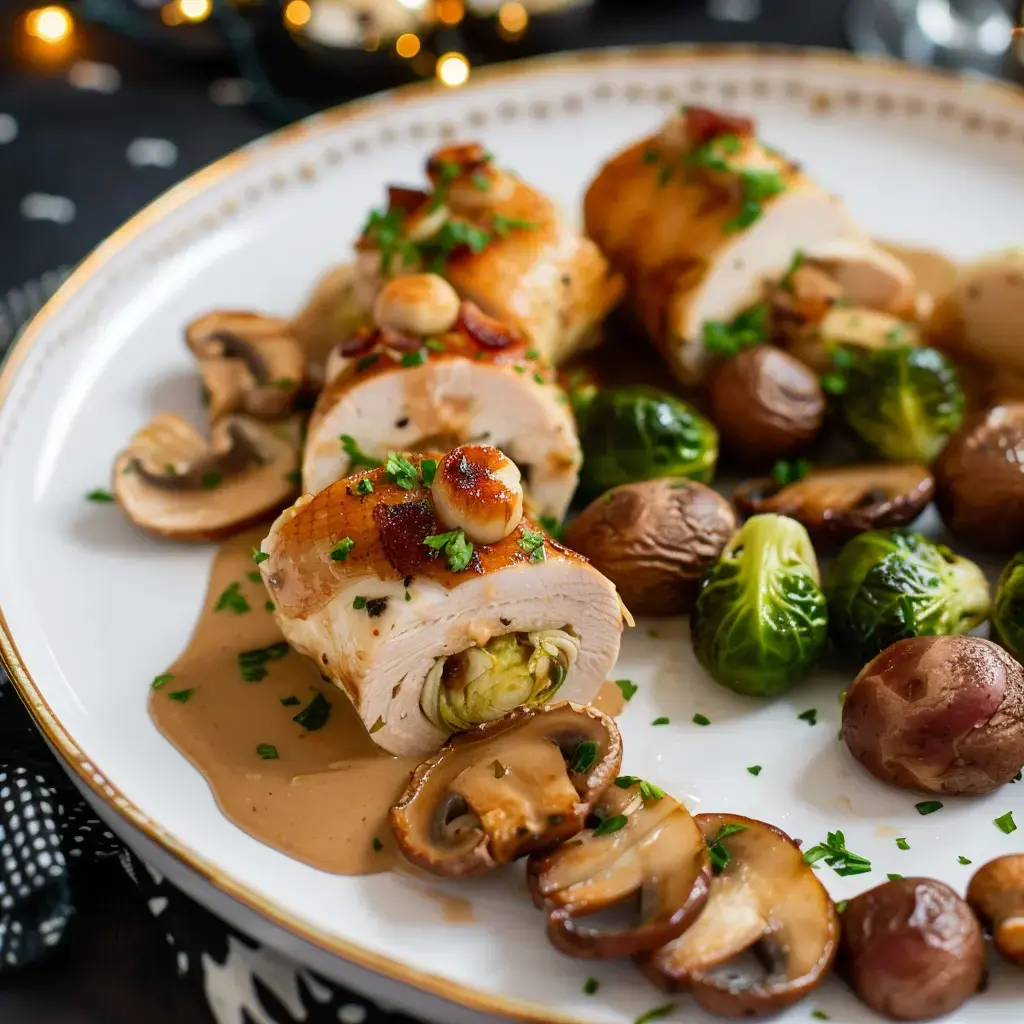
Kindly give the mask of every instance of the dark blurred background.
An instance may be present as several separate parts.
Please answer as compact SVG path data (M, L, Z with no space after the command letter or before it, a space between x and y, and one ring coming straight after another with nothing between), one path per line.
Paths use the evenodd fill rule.
M434 78L459 89L481 64L556 50L669 41L728 41L852 48L1024 81L1024 42L1012 49L1008 29L1020 19L1020 0L320 0L86 0L34 6L0 0L0 351L74 264L138 208L193 171L282 123L350 98L406 82ZM76 888L78 913L68 941L53 959L0 981L1 1024L203 1024L211 1019L197 993L177 983L173 951L147 912L144 900L114 861L80 870Z

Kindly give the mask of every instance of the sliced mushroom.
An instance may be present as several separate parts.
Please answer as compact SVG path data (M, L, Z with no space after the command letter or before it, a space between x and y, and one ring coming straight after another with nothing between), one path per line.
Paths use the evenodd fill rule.
M199 361L200 369L208 396L211 420L215 423L225 415L242 412L260 419L279 419L290 412L306 374L306 353L287 321L245 312L218 311L206 315L191 323L186 331L186 343Z
M1024 854L1014 854L998 858L986 864L977 871L967 888L967 901L992 933L995 947L1003 957L1016 964L1024 965Z
M621 739L613 720L592 708L562 703L538 709L521 708L499 720L455 736L439 753L418 767L405 793L390 812L390 823L400 847L408 860L437 875L452 877L479 875L527 854L546 851L581 831L593 805L616 778L621 760Z
M796 519L819 541L841 542L865 531L906 525L925 509L933 497L935 486L934 479L926 467L908 463L866 464L814 469L799 481L781 485L770 476L749 480L740 485L733 494L733 501L744 516L773 512Z
M625 957L656 949L682 934L697 918L705 905L711 880L711 865L702 833L685 807L657 788L625 776L607 791L595 811L601 822L550 853L531 857L527 876L535 904L548 913L548 937L559 950L575 957Z
M876 245L856 239L834 239L825 245L813 247L806 252L807 265L824 271L839 287L842 295L849 304L901 316L912 316L916 306L916 284L914 274L898 257Z
M332 268L316 283L304 306L291 322L291 330L303 345L310 365L308 376L320 380L329 354L334 347L349 338L366 320L373 294L361 294L355 263L345 263Z
M159 537L181 540L206 541L226 537L278 510L295 492L298 480L299 424L296 419L269 425L236 414L216 422L209 443L186 419L163 412L137 433L114 465L114 493L124 513L135 525Z
M795 843L777 828L759 821L733 815L702 814L695 817L720 869L713 881L706 906L697 921L678 938L641 960L641 967L652 980L669 991L690 990L698 1003L709 1012L730 1016L754 1016L777 1012L804 998L827 975L836 954L839 940L839 920L829 895Z

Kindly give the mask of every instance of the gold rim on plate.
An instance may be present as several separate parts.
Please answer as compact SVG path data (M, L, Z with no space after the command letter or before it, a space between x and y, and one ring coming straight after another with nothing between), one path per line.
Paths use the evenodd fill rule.
M53 712L20 657L3 611L0 607L0 660L44 735L96 797L150 839L210 883L279 926L327 952L380 975L481 1012L536 1024L579 1024L578 1020L520 1001L492 995L402 963L315 928L210 863L157 824L113 787L80 749ZM799 63L804 70L827 69L853 73L877 84L879 79L928 87L954 85L961 95L1012 107L1017 114L1024 108L1024 92L1013 86L991 80L962 78L951 72L913 68L896 61L807 48L671 44L667 45L559 54L477 69L465 91L481 85L532 78L579 69L637 67L668 62L681 67L755 60L790 64ZM25 329L0 369L0 410L5 406L19 369L56 314L122 250L145 231L200 194L228 178L252 159L255 152L247 147L231 153L182 181L129 219L83 261ZM272 133L260 142L278 149L332 131L338 124L372 119L428 96L448 94L448 89L433 82L421 82L344 105Z

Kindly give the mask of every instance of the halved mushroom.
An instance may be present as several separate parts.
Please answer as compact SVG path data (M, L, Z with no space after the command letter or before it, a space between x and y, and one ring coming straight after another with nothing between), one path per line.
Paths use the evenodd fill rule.
M967 901L986 926L991 930L995 947L1003 957L1012 962L1024 966L1024 854L1014 854L1000 857L982 866L972 878L967 891Z
M188 422L175 414L161 413L133 437L127 449L118 456L114 470L114 494L126 516L138 527L160 537L180 540L207 541L228 536L278 510L294 493L298 485L299 423L294 419L269 426L236 414L216 422L209 442Z
M521 708L496 721L455 736L439 753L419 766L404 794L390 812L390 823L400 847L408 860L437 875L452 877L479 875L528 854L548 850L581 831L593 806L615 779L621 762L621 740L615 722L594 708L562 703L540 708Z
M191 323L186 330L186 343L197 358L208 397L211 421L215 423L225 415L242 412L260 419L279 419L290 412L305 376L307 363L305 349L292 332L288 321L246 312L217 311L206 315Z
M793 483L781 484L770 476L747 480L734 491L733 501L744 516L766 513L785 515L802 523L816 541L842 542L857 534L871 530L904 526L920 514L932 499L935 487L934 479L926 467L910 463L866 464L814 469L801 479Z
M595 811L600 823L550 853L530 858L527 877L535 904L548 913L548 937L561 952L580 957L625 957L656 949L690 928L704 907L711 881L711 865L702 833L685 807L656 787L632 777L622 777L607 791Z
M684 934L640 961L641 968L653 981L669 991L688 990L705 1010L728 1016L754 1016L777 1012L804 998L827 974L837 952L840 922L831 899L812 868L805 863L797 843L775 827L759 821L734 815L700 814L695 819L712 851L712 860L718 868L704 912Z

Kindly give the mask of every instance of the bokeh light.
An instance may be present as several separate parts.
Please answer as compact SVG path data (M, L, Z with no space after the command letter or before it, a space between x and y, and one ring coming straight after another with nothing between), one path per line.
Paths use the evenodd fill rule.
M45 43L53 45L64 42L71 34L74 26L71 16L65 8L58 6L47 6L29 12L26 17L25 27L28 34Z
M518 2L509 2L502 4L498 12L498 22L501 33L507 37L518 37L526 30L529 19L529 15L524 5Z
M439 57L436 66L436 75L439 81L445 85L454 88L464 85L470 76L470 63L463 54L456 52L448 52Z
M421 43L419 37L413 33L403 33L396 41L395 45L398 55L407 59L414 57L418 54L421 48Z
M284 9L283 15L285 23L292 28L299 28L307 24L310 20L312 16L312 9L307 0L289 0Z
M465 7L462 0L437 0L435 8L436 19L446 25L452 26L460 23L464 17L465 13Z
M211 0L177 0L177 4L182 17L186 21L196 23L201 22L208 18L212 11L212 4Z

